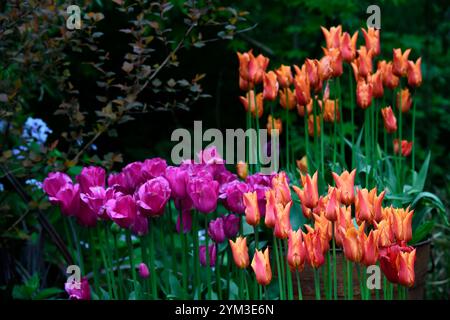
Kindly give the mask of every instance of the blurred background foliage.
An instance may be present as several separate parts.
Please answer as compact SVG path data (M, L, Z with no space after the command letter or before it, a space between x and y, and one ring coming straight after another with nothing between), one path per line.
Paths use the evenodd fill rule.
M125 163L155 156L170 158L172 130L179 127L192 128L194 120L203 120L203 127L228 128L245 127L245 117L239 99L237 51L246 51L252 48L270 58L269 70L282 64L302 64L305 58L319 58L324 41L320 26L342 25L344 30L352 32L365 27L368 5L377 4L381 7L381 57L390 60L393 48L412 48L411 60L422 56L423 85L416 92L417 105L416 150L418 166L423 162L429 149L432 155L426 188L439 196L447 209L450 193L449 174L450 99L447 88L449 73L450 10L448 1L402 0L388 1L332 0L160 1L88 0L82 1L8 1L0 3L0 145L2 154L0 159L18 178L33 199L29 204L21 200L4 174L0 177L0 250L0 292L11 292L11 283L23 283L15 292L27 298L47 298L59 293L58 289L42 293L42 289L61 281L51 270L60 268L62 277L64 264L44 242L41 228L31 212L37 208L46 211L52 223L58 225L58 214L49 208L33 178L39 183L50 171L63 170L75 175L83 165L94 164L117 170ZM438 225L435 231L433 272L428 282L427 298L448 298L450 289L450 247L448 227ZM27 138L23 133L28 117L41 118L51 130L45 140ZM83 15L82 30L69 31L65 27L65 8L70 4L80 4ZM37 281L34 272L42 275Z

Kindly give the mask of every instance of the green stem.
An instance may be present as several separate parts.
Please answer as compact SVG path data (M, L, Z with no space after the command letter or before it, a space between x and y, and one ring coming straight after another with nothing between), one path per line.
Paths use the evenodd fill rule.
M310 159L309 142L308 123L308 117L307 108L305 105L304 110L304 125L305 145L306 155L308 172L309 172L310 164Z
M352 267L352 263L351 261L347 261L347 269L348 291L348 298L349 300L353 300L353 282Z
M416 113L416 100L414 96L413 98L413 102L412 119L412 169L414 172L415 168L415 131Z
M285 260L286 264L286 272L287 282L288 286L289 300L293 300L294 299L293 290L292 276L287 260ZM287 240L285 240L284 243L285 248L285 252L289 251L288 250L288 247ZM285 257L284 259L286 259Z
M119 249L117 240L117 236L114 232L113 236L114 244L115 260L116 260L118 264L118 268L119 286L119 298L124 299L127 293L125 288L124 286L123 277L123 273L121 267L120 259L119 258L120 254L119 253Z
M155 236L154 238L155 229L154 220L152 219L148 221L151 222L151 227L149 231L149 233L150 239L148 244L149 248L150 269L150 273L152 289L152 295L153 299L158 299L157 280L156 272L155 259L155 246L154 248Z
M137 279L136 270L134 262L134 254L131 234L129 230L127 230L126 233L126 240L128 248L129 254L129 260L132 277L134 289L134 292L137 299L141 296L137 289Z
M355 136L354 131L355 131L354 110L355 109L354 102L354 88L352 78L352 69L349 65L349 77L350 97L351 118L351 130L352 148L354 147L355 143ZM356 151L352 149L352 168L355 168L356 161L355 156Z
M303 300L303 297L302 292L300 279L299 272L300 271L296 270L297 289L298 291L298 298L299 300Z
M288 172L290 172L290 167L289 146L289 110L288 105L289 107L289 101L288 88L285 88L286 106L285 110L286 120L286 167Z
M313 269L314 275L315 293L316 300L321 300L320 285L320 273L318 269L314 268Z
M336 222L332 222L332 238L333 266L333 285L334 299L336 300L338 299L337 284L337 273L336 266L337 262L336 257L335 236L334 223Z
M277 243L277 239L274 234L273 237L273 245L274 247L276 260L277 270L278 279L279 289L280 300L284 300L285 299L284 295L283 282L283 278L281 275L282 273L280 260L280 256Z
M207 233L208 227L208 219L206 214L205 217L205 242L206 262L207 283L207 296L208 300L212 300L212 293L211 272L211 260L209 252L209 246L208 241L209 243L208 231Z

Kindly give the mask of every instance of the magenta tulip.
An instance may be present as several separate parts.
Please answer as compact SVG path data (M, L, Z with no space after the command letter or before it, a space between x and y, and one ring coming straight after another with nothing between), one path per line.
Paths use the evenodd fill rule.
M136 194L137 204L140 210L144 215L153 217L154 216L161 216L164 212L164 208L169 199L171 194L171 190L168 182L165 178L161 177L157 177L148 181L140 186Z
M219 188L219 183L213 179L209 173L202 173L196 176L191 177L188 183L188 193L193 203L193 206L198 210L203 213L211 213L216 209L217 205L218 194Z
M240 225L240 220L238 216L233 214L229 214L229 215L223 217L223 227L225 234L226 237L230 239L235 238L238 233Z
M187 193L186 188L189 178L189 175L187 171L178 167L170 166L165 169L165 177L168 181L172 192L171 196L174 198L182 199L186 197Z
M215 242L217 243L221 243L225 240L225 236L223 219L219 217L219 218L210 221L208 228L208 234L211 239Z
M225 207L229 210L235 213L242 214L245 212L245 207L243 201L243 194L249 191L249 187L246 183L236 180L225 184L220 187L220 194L219 198L223 200Z
M81 173L75 178L80 185L80 193L87 193L90 187L100 186L103 187L105 186L105 176L106 174L104 169L100 167L90 166L91 167L86 167L82 169Z
M49 197L50 202L53 204L57 204L59 201L56 197L57 193L62 189L69 183L72 184L72 180L71 179L67 174L59 172L51 172L45 180L44 178L43 185L43 189Z
M108 216L116 223L123 228L127 228L131 226L134 222L136 218L137 213L137 209L135 201L132 196L128 195L118 197L117 199L111 199L106 202L105 206Z
M150 274L149 270L146 264L144 263L140 263L138 267L139 276L144 279L148 278Z
M76 282L75 280L71 282L66 282L65 285L65 290L68 294L69 295L69 299L74 300L90 300L91 298L91 294L89 284L87 278L83 278L82 277L81 282Z

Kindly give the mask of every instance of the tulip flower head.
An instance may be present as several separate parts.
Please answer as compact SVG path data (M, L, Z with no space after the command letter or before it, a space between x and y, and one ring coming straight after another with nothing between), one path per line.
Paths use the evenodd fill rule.
M240 161L236 164L236 168L237 174L241 179L246 179L246 178L248 174L248 164L242 161Z
M264 73L263 82L264 86L263 87L263 98L266 100L274 101L277 96L279 85L277 81L277 75L272 71L267 72L269 73Z
M301 204L310 209L312 209L316 207L318 203L319 198L318 193L317 170L312 177L308 174L303 178L303 175L302 177L303 190L296 186L292 186L294 190L298 196L301 202Z
M361 235L363 240L363 258L361 262L363 264L366 266L374 265L378 261L378 257L379 253L378 252L378 232L377 232L373 230L372 229L367 237L364 233Z
M403 112L404 113L409 111L411 107L412 103L412 100L410 92L408 88L403 89L397 93L397 108Z
M282 171L274 176L271 181L272 185L272 188L275 192L275 196L277 203L281 203L281 204L285 205L291 201L291 194L289 186L288 179L286 173Z
M306 257L306 251L305 246L303 242L302 235L302 231L300 230L294 231L290 229L288 237L288 248L287 259L290 269L293 270L303 271L305 263Z
M272 189L270 189L265 192L266 203L265 220L265 225L269 228L274 228L275 226L277 212L276 214L277 207L276 209L277 202L275 196L275 191Z
M137 194L137 204L141 213L147 216L153 217L160 216L164 213L164 208L170 197L171 193L169 182L165 178L161 177L157 177L148 181L139 187Z
M365 225L364 222L359 227L357 230L353 225L345 229L341 227L342 243L345 257L349 260L355 262L359 262L362 260L364 247L364 229Z
M272 277L272 273L270 263L269 253L269 249L267 248L263 252L256 249L251 265L255 273L258 284L265 286L270 284Z
M245 208L246 222L251 225L254 226L258 225L260 221L260 213L258 203L257 191L252 191L254 192L250 192L244 193L243 197Z
M280 202L276 206L276 221L274 231L275 236L280 239L286 239L288 236L290 229L291 231L290 215L290 211L293 204L291 200L290 202L285 205L287 206L283 206Z
M414 267L416 256L416 250L411 247L403 246L402 247L396 244L395 244L386 248L382 248L380 251L380 266L384 274L389 281L393 283L398 283L408 287L412 287L415 281L415 274Z
M229 242L232 252L234 261L237 267L243 269L247 268L249 264L249 257L248 252L247 239L244 237L237 237L234 243L230 238Z
M336 184L336 188L339 190L340 196L340 202L345 205L349 205L353 204L355 199L354 188L354 182L356 174L356 168L349 173L346 169L341 175L339 175L333 172L332 173L333 178Z
M318 136L320 136L321 132L320 120L320 116L315 116L311 114L308 118L308 132L309 136L313 137L317 135Z
M373 221L379 222L382 218L382 210L381 206L384 198L385 192L384 190L378 197L377 194L377 189L373 188L370 192L366 188L357 190L356 205L356 218L359 225L363 220L369 223L373 223Z
M418 58L415 64L413 61L408 61L407 73L408 85L412 87L418 87L421 85L422 81L421 62L421 58Z
M144 263L140 263L138 267L138 272L140 277L144 279L148 278L150 274L149 270L146 264Z
M255 95L255 92L252 90L250 90L247 95L246 97L239 96L240 100L244 107L246 112L249 110L255 119L256 117L260 118L262 116L263 112L263 93L259 93Z
M74 279L72 282L66 282L65 285L65 290L68 294L70 300L91 300L91 296L90 287L87 278L82 278L80 282L76 282Z
M362 28L363 35L365 40L366 46L368 50L372 50L373 55L376 56L380 54L380 30L372 27L368 27L367 32L366 30Z
M350 62L356 57L356 44L358 36L358 31L357 31L350 37L350 33L344 32L341 38L340 47L341 54L344 61L349 63Z
M290 110L294 109L297 104L297 98L295 92L289 88L285 88L284 90L280 90L279 93L279 101L282 108Z
M389 220L392 230L397 241L401 241L406 243L412 239L412 218L415 210L410 210L409 207L405 209L401 208L396 208L392 207L385 208L383 213L385 217Z
M215 242L217 243L221 243L225 241L225 237L224 224L223 219L220 217L218 218L210 221L208 228L208 234L211 239Z
M381 113L383 118L384 126L386 130L387 133L393 133L397 131L397 121L393 111L391 107L389 106L381 109Z
M270 137L272 134L272 130L278 130L273 133L278 135L282 133L282 122L281 118L273 118L272 115L269 115L267 121L267 130ZM275 133L276 132L278 133Z
M393 66L392 70L393 74L399 77L403 77L407 75L408 62L408 58L411 51L411 49L409 49L405 50L403 54L400 48L396 48L398 49L393 49Z
M400 151L399 141L398 139L394 139L393 142L394 153L397 154L401 153L401 155L405 157L409 156L412 150L413 141L409 142L406 140L402 140L401 143L401 149Z
M293 78L290 66L281 65L275 72L277 77L278 82L282 88L287 88L292 84L293 80Z
M358 80L356 87L356 99L357 105L363 109L367 109L371 104L372 100L372 83L368 82L362 78Z
M321 29L324 35L326 42L327 47L328 49L332 48L336 48L339 49L340 47L340 42L342 34L342 26L340 25L336 27L331 27L329 30L321 26Z
M301 174L306 174L308 171L307 157L305 154L300 160L296 160L296 163L297 167Z
M323 253L320 231L309 228L307 233L302 233L303 238L306 251L306 261L314 268L318 268L325 263L325 259Z

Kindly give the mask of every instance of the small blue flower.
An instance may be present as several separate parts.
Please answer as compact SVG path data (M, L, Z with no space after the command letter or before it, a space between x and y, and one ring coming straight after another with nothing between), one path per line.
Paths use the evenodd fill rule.
M0 184L0 192L3 192L4 190L4 186L1 182Z
M38 189L42 189L42 182L39 181L35 179L29 179L25 181L25 184L32 186Z
M40 144L44 144L48 138L48 134L52 133L52 131L42 119L29 117L24 124L22 136L25 140L30 141L34 140Z

